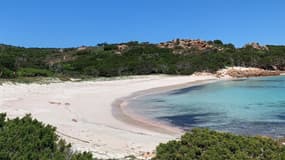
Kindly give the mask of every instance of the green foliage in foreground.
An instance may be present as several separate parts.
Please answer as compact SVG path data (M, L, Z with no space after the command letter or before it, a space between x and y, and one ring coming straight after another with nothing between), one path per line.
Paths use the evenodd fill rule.
M55 132L55 128L49 125L45 125L38 121L34 119L32 119L30 115L28 115L20 119L18 118L11 120L6 120L6 114L0 114L0 160L92 160L92 154L87 152L81 153L76 153L72 152L70 144L66 144L64 140L59 139Z
M206 129L193 129L191 132L187 133L181 137L181 140L175 141L171 141L165 144L160 144L157 148L157 156L152 160L285 160L285 147L281 145L276 141L272 139L263 137L255 137L239 136L228 133L221 133L213 131Z

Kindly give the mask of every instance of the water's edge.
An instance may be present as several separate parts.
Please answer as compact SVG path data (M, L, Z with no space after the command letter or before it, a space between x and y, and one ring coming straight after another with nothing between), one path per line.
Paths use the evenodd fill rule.
M285 136L284 131L285 131L284 98L284 76L271 76L269 77L255 77L239 79L222 80L214 81L215 83L198 83L170 89L159 92L157 89L127 99L125 105L128 106L123 108L124 112L131 116L135 115L135 118L140 117L148 122L154 122L183 130L184 132L196 127L204 127L223 132L229 132L241 135L248 135L253 136L258 135L276 138Z
M147 90L139 91L134 93L129 96L120 98L116 100L112 103L112 113L114 117L118 120L128 124L138 126L145 129L157 132L164 134L167 134L175 136L179 136L184 133L186 131L182 129L169 123L147 118L142 115L135 113L132 109L132 107L129 102L133 99L134 99L148 95L163 93L168 92L174 90L186 88L214 83L223 81L227 81L224 79L210 79L208 80L200 80L176 85L154 88L149 89ZM234 79L228 79L231 80L236 80Z

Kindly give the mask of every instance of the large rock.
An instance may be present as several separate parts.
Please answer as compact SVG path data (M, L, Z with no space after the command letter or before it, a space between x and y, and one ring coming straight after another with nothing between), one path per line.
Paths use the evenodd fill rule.
M217 71L216 75L218 76L216 77L224 77L229 76L237 78L250 77L268 76L272 76L279 75L282 73L279 71L274 71L266 70L258 68L254 68L236 67L231 67Z

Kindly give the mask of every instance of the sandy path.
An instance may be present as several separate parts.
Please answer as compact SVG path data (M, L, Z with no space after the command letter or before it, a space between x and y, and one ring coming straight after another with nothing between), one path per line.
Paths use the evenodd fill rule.
M46 85L34 84L5 84L0 87L0 112L6 112L10 118L24 115L27 113L31 113L33 117L57 127L58 134L71 143L75 149L91 151L96 156L102 158L119 158L128 155L138 155L143 152L152 151L161 142L165 142L171 139L175 139L179 135L172 135L153 131L140 126L120 121L112 115L112 103L117 99L131 95L132 93L153 88L176 85L203 80L215 79L215 76L176 76L152 75L150 76L136 76L135 78L122 80L102 81L75 82L55 83Z

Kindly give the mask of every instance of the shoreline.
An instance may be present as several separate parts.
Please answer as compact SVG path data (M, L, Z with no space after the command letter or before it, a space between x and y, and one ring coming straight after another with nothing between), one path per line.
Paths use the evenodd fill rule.
M209 84L227 80L232 80L230 79L210 79L206 80L201 80L174 85L154 88L149 89L135 92L130 95L129 96L120 98L116 100L112 103L112 113L115 118L128 124L142 127L142 128L157 132L174 136L179 136L185 132L184 130L169 123L156 120L152 119L146 118L142 115L135 113L135 111L131 109L132 107L133 106L129 105L129 101L138 97L155 94L167 92L174 90L191 87Z
M240 78L242 77L233 78L235 77L226 77L215 79L201 80L190 82L175 85L153 88L145 90L135 92L130 95L126 97L118 98L120 99L115 100L111 107L113 107L112 112L115 118L128 124L133 125L138 125L143 128L153 131L171 135L177 136L179 136L186 132L182 129L167 122L165 122L149 118L145 118L144 116L137 113L133 110L131 105L129 105L129 101L130 101L139 97L144 96L155 94L163 93L179 89L203 85L220 82L223 81L235 81L240 79L257 78L264 77L268 77L285 76L285 73L278 75L260 76L246 77Z
M170 127L166 130L161 129L150 130L148 126L141 126L141 123L133 125L117 119L114 115L114 105L119 102L118 99L139 93L147 93L144 91L154 91L153 88L157 91L163 91L163 89L169 89L174 86L177 87L183 87L187 84L203 80L218 79L213 75L202 75L180 76L158 75L149 75L147 76L139 76L116 80L101 81L68 82L45 84L12 84L6 83L0 86L0 112L6 112L9 118L21 117L29 113L35 118L44 123L49 124L57 128L57 134L68 142L72 144L72 148L77 151L90 151L96 158L110 159L115 158L119 159L131 155L139 157L145 153L154 151L158 144L167 142L175 139L179 137L181 132ZM127 121L132 122L129 118Z
M158 75L138 76L115 80L104 81L65 82L46 84L11 84L7 83L0 86L0 112L6 112L9 118L21 117L28 113L38 120L56 127L60 137L72 144L74 150L79 151L91 151L96 158L110 159L115 158L119 159L131 155L139 157L145 153L154 151L158 144L163 143L179 138L183 131L167 124L150 121L142 116L133 113L128 110L128 100L148 94L154 94L187 87L225 80L233 80L236 78L226 77L218 78L213 74L203 74L199 75L181 76Z

